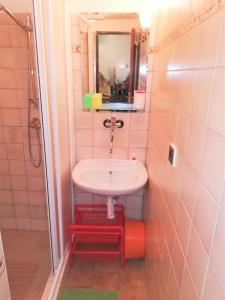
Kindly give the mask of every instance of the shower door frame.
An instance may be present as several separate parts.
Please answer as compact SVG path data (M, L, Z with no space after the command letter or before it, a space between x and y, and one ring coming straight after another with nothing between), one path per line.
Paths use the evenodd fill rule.
M55 131L56 131L52 109L49 104L48 100L49 94L47 80L47 60L45 50L43 19L42 3L38 1L32 0L33 4L35 35L35 40L37 52L37 60L39 80L40 106L40 110L43 139L43 147L45 167L45 179L47 203L48 208L49 228L50 242L52 266L53 273L55 273L63 257L63 243L61 202L59 191L58 191L60 184L57 180L58 164L58 154L54 146L54 139L56 138Z
M62 215L60 210L61 206L59 189L57 183L57 152L54 146L54 140L53 136L55 132L55 128L51 129L51 124L53 128L55 123L51 119L53 115L47 101L48 91L47 87L46 72L44 72L46 64L44 50L43 32L40 7L35 0L30 0L31 7L27 10L31 13L32 23L24 23L17 19L13 11L1 5L2 9L1 10L11 18L28 34L27 38L28 42L28 48L31 48L30 43L30 34L33 33L34 45L36 56L37 69L36 72L37 76L38 97L33 97L33 90L30 86L30 78L28 78L28 97L27 101L35 100L39 100L39 113L41 124L41 128L40 132L43 142L43 157L45 180L45 192L48 217L49 240L50 246L50 252L53 274L55 272L60 263L60 261L63 257L62 232L61 227L62 219ZM28 66L28 74L33 75L33 67L31 62L29 59ZM32 56L29 51L28 57Z
M71 223L73 214L73 185L71 173L75 163L74 148L74 133L73 129L74 123L73 115L72 70L66 67L72 65L72 58L70 46L65 42L64 38L70 36L69 23L70 19L66 18L65 10L68 10L68 0L56 1L52 0L32 0L35 20L36 38L36 46L37 50L42 110L42 120L45 151L45 167L48 196L49 214L53 270L55 274L54 283L62 275L68 256L68 250L67 227ZM56 27L62 23L61 34L56 34ZM60 102L63 98L65 102ZM59 119L56 118L60 115ZM58 44L60 49L58 50ZM60 73L60 76L56 76Z

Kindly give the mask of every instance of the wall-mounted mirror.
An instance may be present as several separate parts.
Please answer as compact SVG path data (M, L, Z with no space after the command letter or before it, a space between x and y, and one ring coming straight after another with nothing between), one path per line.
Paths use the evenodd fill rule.
M148 62L148 42L149 32L140 29L139 16L135 13L81 13L80 18L81 44L83 83L83 94L90 92L91 93L100 92L103 96L103 105L102 109L113 110L127 110L136 110L133 105L134 97L134 90L140 90L145 91L146 87L146 82Z

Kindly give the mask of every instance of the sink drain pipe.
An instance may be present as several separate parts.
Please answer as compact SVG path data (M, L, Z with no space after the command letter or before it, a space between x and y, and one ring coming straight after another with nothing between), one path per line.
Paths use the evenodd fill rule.
M118 197L108 196L107 199L107 218L110 219L114 219L115 215L114 214L114 205L116 204Z

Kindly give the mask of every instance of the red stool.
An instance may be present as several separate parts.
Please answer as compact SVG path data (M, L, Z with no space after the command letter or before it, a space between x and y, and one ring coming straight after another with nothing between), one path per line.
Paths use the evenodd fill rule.
M69 250L70 254L69 259L72 260L72 255L82 256L87 258L90 257L95 257L99 259L120 256L121 266L122 268L125 264L124 245L124 230L125 226L124 217L124 209L123 205L114 205L115 219L107 219L107 205L75 205L75 214L74 223L69 226Z

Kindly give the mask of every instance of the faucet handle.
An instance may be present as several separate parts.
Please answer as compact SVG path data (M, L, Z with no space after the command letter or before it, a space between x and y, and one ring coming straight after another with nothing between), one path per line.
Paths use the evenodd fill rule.
M103 122L104 127L109 128L122 128L124 126L124 122L121 120L116 120L115 116L114 118L113 116L110 121L110 119L105 119Z
M116 127L118 128L122 128L124 125L124 121L122 120L116 120Z
M109 119L105 119L103 122L104 127L109 128L111 127L111 120Z

